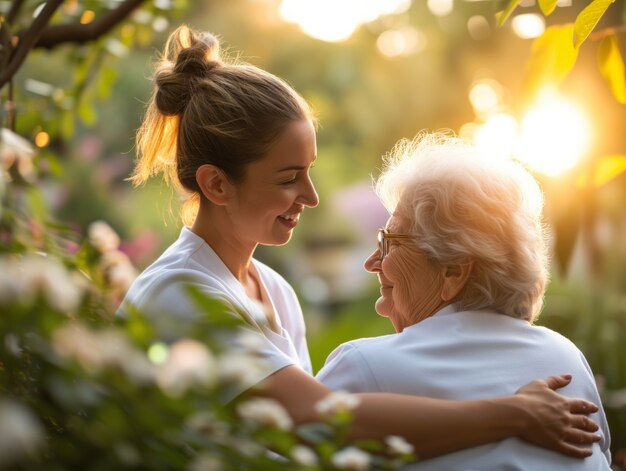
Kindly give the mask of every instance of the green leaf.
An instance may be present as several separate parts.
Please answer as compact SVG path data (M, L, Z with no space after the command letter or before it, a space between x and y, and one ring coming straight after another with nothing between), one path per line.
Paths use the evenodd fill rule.
M96 119L96 114L92 105L91 100L84 96L80 103L78 110L78 115L85 125L91 126L95 123Z
M524 83L524 91L527 98L532 99L542 87L551 85L558 86L570 72L577 60L578 50L573 47L571 39L573 31L573 24L559 26L552 26L546 29L544 33L534 41L531 51L531 57L527 65Z
M330 442L333 440L335 435L333 429L329 425L322 423L309 423L297 427L296 431L296 435L306 441L313 443L321 443L326 441Z
M541 9L541 10L545 16L549 16L554 10L557 6L558 0L538 0L539 5Z
M580 12L575 21L574 32L574 47L577 48L583 43L597 24L608 8L616 0L594 0L584 9Z
M597 188L604 185L626 171L626 156L622 155L613 155L602 157L596 164L592 182L593 186Z
M109 98L112 87L114 83L118 76L118 72L112 67L107 66L102 68L99 74L99 78L97 86L97 94L99 99L104 100Z
M29 187L27 194L27 198L30 211L31 215L37 220L42 221L44 220L47 213L47 206L45 198L39 188L35 187Z
M496 21L497 27L501 27L506 21L516 7L517 7L521 0L510 0L504 9L496 13Z
M72 113L68 111L63 113L61 120L61 124L60 131L63 138L67 139L71 139L74 134L74 118Z
M619 49L615 35L611 34L603 39L600 45L598 53L599 68L601 73L607 81L615 98L619 103L626 104L626 79L624 62Z

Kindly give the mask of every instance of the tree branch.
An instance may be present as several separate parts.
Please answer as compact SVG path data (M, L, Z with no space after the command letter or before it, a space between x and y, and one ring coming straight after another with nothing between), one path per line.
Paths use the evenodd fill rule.
M30 51L34 46L38 40L42 32L52 16L63 2L63 0L49 0L40 13L19 41L15 50L5 70L0 75L0 89L10 80L20 67Z
M22 5L24 0L14 0L8 13L5 19L8 24L12 24L17 16Z
M60 44L69 42L74 43L81 43L95 40L107 33L115 26L124 19L136 8L146 1L144 0L126 0L116 8L110 11L88 24L63 24L48 26L44 31L34 47L41 48L52 48Z
M6 67L10 59L12 51L10 45L11 38L10 31L13 22L19 13L23 3L23 0L14 0L9 11L3 21L0 21L0 70L5 70Z

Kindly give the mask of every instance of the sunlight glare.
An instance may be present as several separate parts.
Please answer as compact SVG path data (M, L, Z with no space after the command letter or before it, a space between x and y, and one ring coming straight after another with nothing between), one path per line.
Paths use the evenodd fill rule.
M532 39L541 36L545 30L545 21L543 16L533 13L525 14L518 15L512 18L511 23L514 33L519 37L523 39Z
M475 129L473 139L476 146L485 155L492 158L509 158L512 154L514 144L518 130L517 120L511 115L504 113L500 113L491 117L482 125Z
M582 110L572 103L554 99L538 106L526 114L521 123L519 138L517 144L516 157L530 166L535 170L550 176L556 176L563 173L574 166L589 148L591 130L590 124Z
M481 80L472 86L469 93L469 98L474 110L475 114L479 116L492 113L497 110L500 101L499 90L499 84L492 80Z
M361 24L373 21L384 15L397 14L407 11L411 4L411 0L282 0L279 9L280 15L286 21L298 24L303 31L310 36L329 42L337 42L347 40Z

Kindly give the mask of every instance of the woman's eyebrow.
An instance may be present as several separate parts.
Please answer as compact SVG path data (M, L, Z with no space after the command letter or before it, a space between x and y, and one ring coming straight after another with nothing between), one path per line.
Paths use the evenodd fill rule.
M292 171L300 171L305 169L305 167L303 166L290 166L282 168L276 171L279 171L277 172Z
M291 165L293 166L288 166L277 170L278 172L291 171L300 171L304 170L308 167L307 166L299 165ZM317 156L315 156L311 162L311 166L317 160Z

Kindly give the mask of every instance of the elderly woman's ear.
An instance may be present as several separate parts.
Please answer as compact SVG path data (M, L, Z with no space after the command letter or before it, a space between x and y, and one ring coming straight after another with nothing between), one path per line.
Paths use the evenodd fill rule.
M443 278L443 284L441 294L442 300L448 302L454 300L464 287L466 284L472 272L474 263L472 260L458 264L444 267Z

